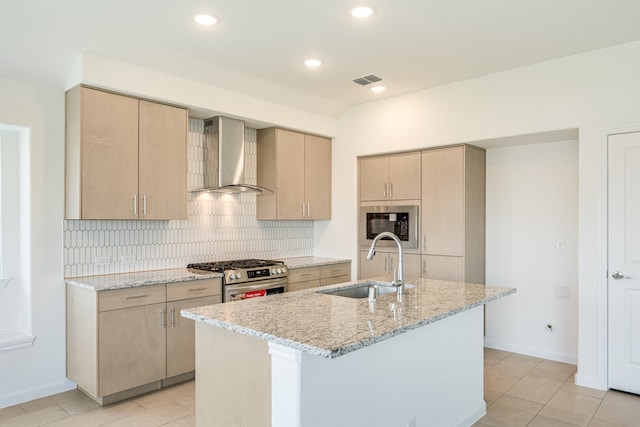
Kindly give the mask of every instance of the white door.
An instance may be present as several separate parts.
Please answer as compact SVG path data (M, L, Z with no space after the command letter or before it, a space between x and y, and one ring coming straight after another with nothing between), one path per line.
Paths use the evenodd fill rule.
M609 319L609 388L640 394L640 132L610 135L608 139L608 223L608 275Z

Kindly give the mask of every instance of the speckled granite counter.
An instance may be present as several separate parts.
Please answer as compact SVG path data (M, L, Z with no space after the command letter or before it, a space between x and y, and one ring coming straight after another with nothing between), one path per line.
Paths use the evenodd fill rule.
M207 306L181 311L182 316L211 325L255 337L326 358L335 358L403 333L432 323L516 292L514 288L497 287L422 279L412 279L407 282L416 286L406 291L402 302L398 302L395 293L378 296L376 301L371 303L366 299L355 299L322 293L317 289L312 289L235 302L214 306ZM357 281L324 287L322 291L354 287L364 281Z
M149 271L105 275L77 277L71 278L66 278L64 283L93 291L100 291L129 288L169 283L207 279L224 277L219 273L215 273L204 271L200 272L183 268L172 269Z
M350 259L330 258L326 257L306 256L305 257L285 258L280 260L284 262L289 269L294 269L298 268L311 267L325 265L338 264L352 261Z

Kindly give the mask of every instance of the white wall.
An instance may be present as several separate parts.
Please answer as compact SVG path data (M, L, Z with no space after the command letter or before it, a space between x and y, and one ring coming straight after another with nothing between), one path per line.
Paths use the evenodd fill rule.
M495 285L502 284L517 287L518 293L488 305L486 309L486 346L575 364L577 360L578 312L578 141L565 141L549 143L488 149L486 167L487 190L486 200L486 282ZM557 299L555 287L568 288L570 299ZM555 245L560 241L565 251L559 252ZM553 325L553 333L546 329L547 324Z
M31 330L36 339L32 346L0 353L0 407L71 388L73 384L65 379L65 316L64 312L65 296L62 278L62 225L64 198L64 95L63 89L57 90L20 82L0 79L0 122L30 128L30 217L27 222L30 228L21 235L31 250L22 255L28 259L26 273L22 277L22 285L30 289Z
M600 223L602 170L601 165L601 133L604 128L640 121L640 42L612 48L530 66L355 107L341 118L333 153L333 220L316 224L316 255L329 254L357 259L356 218L356 157L361 155L480 140L572 128L579 129L579 280L578 383L594 387L606 387L606 337L598 294L603 287L602 246ZM541 352L553 352L552 348L540 348Z

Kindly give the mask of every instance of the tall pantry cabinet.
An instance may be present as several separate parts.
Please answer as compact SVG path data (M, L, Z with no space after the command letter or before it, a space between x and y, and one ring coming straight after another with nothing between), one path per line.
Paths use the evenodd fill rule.
M421 244L423 278L428 278L476 283L484 283L485 279L485 150L480 148L468 145L462 145L428 150L422 152Z

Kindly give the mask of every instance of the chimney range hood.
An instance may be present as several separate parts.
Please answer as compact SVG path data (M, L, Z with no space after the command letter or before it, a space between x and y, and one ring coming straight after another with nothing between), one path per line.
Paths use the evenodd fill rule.
M265 188L246 183L245 174L245 151L244 134L245 126L242 120L219 116L204 120L203 172L203 188L194 190L196 192L218 192L231 193L272 191Z

